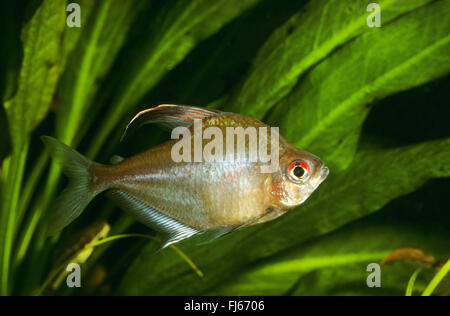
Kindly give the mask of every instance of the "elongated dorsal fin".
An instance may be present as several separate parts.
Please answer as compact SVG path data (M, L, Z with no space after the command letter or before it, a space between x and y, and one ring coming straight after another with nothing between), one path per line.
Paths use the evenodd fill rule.
M108 195L120 208L134 216L139 221L157 231L163 233L165 239L162 244L162 248L163 248L188 238L194 235L202 233L203 232L184 224L167 215L166 215L154 208L134 197L120 190L108 190Z
M218 110L209 109L191 106L177 105L164 104L144 110L138 113L130 122L127 126L121 140L123 140L126 134L146 124L155 123L159 124L169 129L172 129L179 126L189 127L193 123L195 119L202 119L224 113Z

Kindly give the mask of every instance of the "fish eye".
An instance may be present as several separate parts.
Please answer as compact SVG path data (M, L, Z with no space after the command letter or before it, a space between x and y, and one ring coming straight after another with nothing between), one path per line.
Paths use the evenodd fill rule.
M305 171L302 167L298 166L295 166L293 170L293 174L297 177L299 178L303 176L305 172Z
M301 160L294 160L288 167L288 173L291 179L295 182L300 182L304 181L309 177L310 171L309 165L305 162Z

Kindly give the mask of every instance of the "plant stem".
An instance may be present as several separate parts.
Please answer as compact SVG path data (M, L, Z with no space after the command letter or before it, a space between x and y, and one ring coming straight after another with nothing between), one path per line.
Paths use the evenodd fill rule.
M25 143L13 149L9 167L7 173L7 180L3 197L2 217L0 242L1 252L0 288L0 295L4 296L9 294L9 279L12 247L16 231L17 215L19 207L19 200L28 149L29 143L25 141Z

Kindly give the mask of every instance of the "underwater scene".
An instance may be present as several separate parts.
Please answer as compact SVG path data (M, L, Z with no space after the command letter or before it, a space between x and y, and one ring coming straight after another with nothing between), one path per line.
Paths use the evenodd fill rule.
M140 0L6 0L1 11L0 88L0 296L184 296L173 306L181 311L260 311L275 306L266 296L450 296L450 1L444 0ZM253 297L216 305L214 297ZM200 296L210 297L210 301L191 298Z

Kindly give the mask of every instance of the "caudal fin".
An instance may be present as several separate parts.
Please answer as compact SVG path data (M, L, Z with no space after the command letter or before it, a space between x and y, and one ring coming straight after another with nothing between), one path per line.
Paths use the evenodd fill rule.
M62 172L69 177L69 184L57 199L54 204L54 208L50 216L50 222L47 233L51 235L61 230L68 225L80 215L89 203L98 192L90 192L89 186L91 177L90 169L94 163L73 149L62 143L56 139L48 136L42 136L41 138L48 150L54 160L62 165Z

